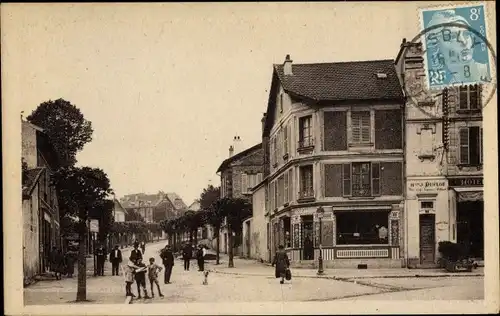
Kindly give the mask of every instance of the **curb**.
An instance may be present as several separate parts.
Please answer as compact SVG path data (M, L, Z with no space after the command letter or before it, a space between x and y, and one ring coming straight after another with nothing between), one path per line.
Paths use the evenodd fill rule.
M292 276L295 278L314 278L336 280L343 281L347 280L356 279L366 279L389 278L428 278L451 277L478 277L480 276L484 277L484 273L477 273L473 274L441 274L435 275L427 274L395 275L371 276L348 276L344 277L328 276ZM249 274L234 272L218 271L214 270L215 273L231 275L261 276L272 276L272 274L269 275L265 274Z

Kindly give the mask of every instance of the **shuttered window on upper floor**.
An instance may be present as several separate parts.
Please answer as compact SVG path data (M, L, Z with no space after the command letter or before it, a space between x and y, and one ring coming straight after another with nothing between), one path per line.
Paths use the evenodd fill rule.
M354 144L367 144L371 142L371 118L370 111L352 111L351 114L351 142Z

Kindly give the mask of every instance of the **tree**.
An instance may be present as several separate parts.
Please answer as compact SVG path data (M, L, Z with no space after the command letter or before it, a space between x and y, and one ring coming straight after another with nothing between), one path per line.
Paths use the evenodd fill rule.
M214 201L210 208L207 212L207 222L213 227L216 238L216 264L220 264L220 230L225 218L227 214L227 209L226 205L229 199L227 198L221 198L223 199L218 199Z
M92 135L93 131L91 122L86 120L80 110L68 101L61 99L44 102L39 105L27 118L28 121L44 129L55 149L62 168L63 167L75 166L76 160L76 156L77 152L83 149L84 145L92 140Z
M212 226L216 239L216 264L219 264L220 254L220 242L219 238L220 232L220 226L223 220L214 208L216 201L220 199L220 187L215 187L212 185L208 185L207 188L204 188L201 194L199 199L201 212L201 217L203 218L203 222Z
M88 239L87 232L87 222L89 219L89 213L95 212L98 207L102 207L104 201L112 191L110 187L110 182L107 176L101 169L86 167L69 167L65 168L61 168L54 174L53 181L58 193L60 209L63 210L66 216L71 215L77 217L77 229L79 237L78 276L78 283L76 301L86 301L86 244Z
M234 245L233 236L233 232L237 233L241 233L243 221L247 218L252 214L251 204L246 201L246 200L238 198L229 198L223 205L225 208L224 212L227 216L228 238L228 255L229 259L228 266L230 268L234 267L234 256L233 249Z

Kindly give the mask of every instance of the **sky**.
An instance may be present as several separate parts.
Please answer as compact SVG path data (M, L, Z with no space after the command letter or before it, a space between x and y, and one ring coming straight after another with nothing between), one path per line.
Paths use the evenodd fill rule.
M215 171L226 157L234 135L240 135L243 149L261 142L261 118L266 109L273 64L283 62L286 54L290 54L295 63L328 62L395 58L403 38L412 39L419 31L419 7L431 7L437 4L388 2L382 3L277 3L103 4L2 4L2 57L3 105L10 108L9 115L30 114L41 102L63 98L80 108L86 119L91 121L94 129L93 139L77 156L78 164L102 168L108 175L117 197L133 193L177 192L189 206L209 183L219 186L220 180Z

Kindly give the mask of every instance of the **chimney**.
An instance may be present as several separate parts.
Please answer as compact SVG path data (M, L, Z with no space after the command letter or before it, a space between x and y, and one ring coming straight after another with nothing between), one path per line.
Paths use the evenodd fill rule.
M289 54L287 54L283 66L284 64L284 75L293 75L292 68L292 61Z
M266 118L267 113L263 113L263 116L261 120L262 126L262 133L264 133Z
M233 156L234 152L234 147L231 145L229 148L229 158Z
M241 141L240 136L234 136L233 143L233 153L236 154L240 152L241 150Z

